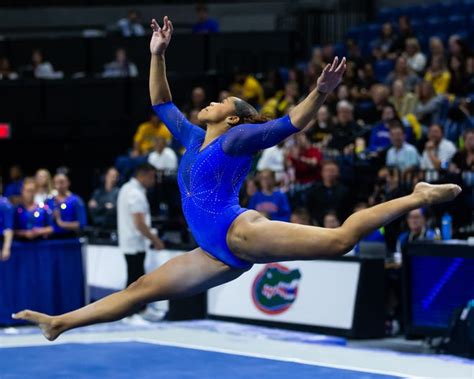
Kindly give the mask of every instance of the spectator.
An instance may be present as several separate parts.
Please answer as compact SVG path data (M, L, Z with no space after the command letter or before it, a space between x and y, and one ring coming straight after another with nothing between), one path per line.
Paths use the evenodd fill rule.
M263 88L257 79L252 75L240 70L235 76L234 81L231 85L230 90L231 94L241 98L248 102L252 105L258 108L262 106L264 102L264 93Z
M208 8L205 4L198 4L196 7L197 18L198 20L194 25L192 29L193 33L215 33L219 32L219 24L216 20L209 17L209 13Z
M32 53L32 63L22 68L22 76L31 76L38 79L59 79L63 78L63 73L60 71L55 71L52 64L48 61L44 60L43 54L39 49L35 49Z
M414 210L410 211L406 217L408 227L408 231L403 232L398 238L397 245L397 252L404 252L408 243L419 240L433 240L437 237L435 231L427 227L426 216L426 209L419 208Z
M239 195L240 204L244 207L248 207L249 202L251 197L258 191L256 180L254 177L247 177L244 182L244 184L241 189L241 191Z
M420 165L423 170L438 170L442 167L447 169L452 158L456 152L456 148L452 142L444 138L442 125L434 124L429 127L428 136L428 140L425 145L421 160Z
M374 84L370 89L370 103L365 102L365 106L359 106L357 109L357 113L360 118L366 123L373 124L371 123L379 122L381 118L383 109L385 106L389 104L388 101L390 93L389 87L385 85L381 84Z
M371 97L370 90L377 82L375 75L374 69L371 63L365 63L361 68L357 69L357 76L355 84L350 90L351 96L354 100L360 101L369 100Z
M336 121L333 127L333 130L331 138L328 144L328 148L338 150L341 154L346 146L353 143L358 135L361 131L361 127L354 121L354 108L352 104L345 100L337 102L336 111Z
M374 50L373 55L381 59L387 58L392 50L396 37L395 33L393 32L393 28L391 22L387 22L382 25L380 36L374 43Z
M5 188L4 195L13 205L17 205L21 199L21 194L23 182L23 175L21 167L18 165L14 165L10 167L9 173L10 179L9 184Z
M270 170L274 172L276 182L279 183L283 178L285 170L285 153L284 142L279 143L279 144L264 150L261 156L258 161L257 166L257 171Z
M423 124L427 125L435 123L440 119L441 114L446 98L442 95L436 95L435 91L431 82L423 81L417 86L416 90L417 96L419 100L415 109L415 114L419 121Z
M460 151L456 152L452 159L450 166L450 171L455 173L470 172L474 173L474 128L465 130L463 136L463 144L464 148ZM474 186L474 182L470 184Z
M144 274L144 261L146 252L148 248L147 242L150 241L156 250L161 250L164 246L160 238L153 233L151 229L151 220L150 209L146 194L147 189L154 187L156 179L156 172L153 166L146 163L136 167L135 176L122 186L118 196L117 217L119 244L120 249L125 255L127 266L127 287Z
M39 205L35 204L34 199L36 188L35 178L26 178L23 182L21 196L21 203L15 208L14 226L15 236L21 239L32 240L40 238L46 238L53 233L53 220L50 208L46 204Z
M405 44L407 39L413 37L413 32L410 21L409 17L405 15L401 15L398 20L398 33L397 37L392 46L392 50L391 51L395 53L399 53L405 49Z
M273 119L288 114L290 107L296 105L299 97L299 93L298 86L296 82L288 82L285 86L284 93L278 93L273 97L266 102L262 108L261 113Z
M269 170L264 170L258 173L259 189L250 199L248 206L250 209L254 209L261 213L266 217L272 220L283 221L289 222L291 213L289 201L285 194L276 188L275 183L275 176L273 171Z
M323 222L323 227L332 229L333 228L337 228L341 226L341 223L338 217L336 212L334 210L330 210L324 215Z
M316 147L312 146L307 136L303 131L299 133L295 134L295 144L290 148L288 156L288 165L294 169L295 175L295 180L297 184L306 185L310 184L319 179L320 179L320 167L319 165L322 159L322 153Z
M461 61L457 56L451 56L449 64L449 70L451 79L449 83L448 93L463 96L467 95L468 91L469 76L467 75L466 70L465 62Z
M36 192L34 200L36 204L44 203L53 196L53 191L52 178L50 172L46 169L38 169L35 175L36 188Z
M398 79L393 82L392 87L392 95L389 99L390 103L393 104L397 112L398 117L402 118L415 111L418 99L413 93L406 90L405 85L403 80Z
M311 142L319 145L324 148L328 143L331 137L333 129L333 125L330 112L326 105L322 105L318 110L316 119L309 124L305 129Z
M416 38L408 38L405 43L405 50L406 60L408 67L416 73L420 74L424 71L426 64L426 57L421 51L419 43Z
M140 24L140 14L137 10L129 10L127 18L123 18L118 21L117 24L121 32L124 37L141 36L145 36L145 31L144 27Z
M305 225L313 225L311 221L311 217L310 214L306 208L300 207L293 210L293 211L290 218L290 222L293 223Z
M206 106L206 92L204 88L200 86L198 86L193 88L191 95L191 102L183 107L183 111L190 117L191 112L195 111L199 111L198 112ZM220 100L223 101L224 99Z
M412 145L405 141L405 131L403 125L397 120L392 120L389 124L389 132L391 144L386 157L386 165L390 167L396 167L403 174L416 169L420 163L420 158L417 149Z
M0 251L0 261L5 261L9 259L11 252L11 247L13 236L14 214L14 209L13 205L9 202L7 198L0 196L0 243L2 247Z
M152 113L150 116L149 120L139 125L137 131L134 136L134 145L132 155L135 156L141 155L145 155L149 153L153 150L154 144L154 139L157 137L163 137L166 141L168 143L172 140L172 135L156 114Z
M430 66L427 71L424 77L425 81L432 83L434 89L437 94L444 94L447 92L450 82L451 78L451 74L447 69L445 65L444 58L437 56L432 58Z
M441 57L439 58L445 59L446 57L444 45L441 39L442 38L440 38L436 36L432 36L429 41L430 59L431 60L436 57Z
M75 237L81 232L85 226L87 221L86 214L86 209L83 200L77 195L70 192L70 181L66 173L62 173L60 172L55 175L53 179L54 190L58 193L48 201L49 208L53 211L54 221L53 225L56 238L63 238Z
M458 35L454 34L455 35L451 35L448 41L449 52L450 56L454 56L458 57L461 61L465 60L468 57L469 53L469 47L465 40L463 39Z
M127 55L126 50L122 48L118 48L115 53L115 60L111 62L104 65L104 70L101 77L108 78L115 78L138 77L138 70L135 64L128 59Z
M343 220L346 218L348 210L351 209L350 203L351 195L348 189L343 185L339 183L339 168L336 162L332 161L323 161L321 165L322 166L321 173L322 181L315 184L308 192L306 205L312 217L319 225L323 225L324 214L331 210L336 210L339 220Z
M176 171L178 166L178 160L175 152L169 147L167 147L166 138L159 136L155 138L155 146L154 150L148 157L148 163L155 167L155 170L162 171L166 174Z
M377 174L377 179L372 193L369 197L368 202L370 206L391 200L392 199L400 197L404 195L404 190L401 186L401 178L400 171L395 167L382 167Z
M403 56L399 56L396 61L394 70L388 75L387 80L387 84L392 87L393 82L398 79L403 81L405 88L409 91L413 91L419 80L418 76L412 72L411 72L407 62L407 59Z
M12 70L10 64L9 60L5 57L0 57L0 80L13 80L18 79L18 74Z
M391 105L386 105L383 109L381 123L375 124L371 130L370 139L368 150L371 152L380 152L386 150L391 144L390 135L388 126L389 122L397 118L395 108Z
M110 167L105 174L103 186L95 190L90 201L89 201L88 205L93 225L105 228L115 229L117 224L117 201L119 190L118 186L119 174L115 167Z
M474 120L470 120L469 116L468 111L463 104L465 102L463 101L458 105L452 105L448 110L446 118L443 123L444 137L456 145L460 143L463 134L465 130L474 127Z

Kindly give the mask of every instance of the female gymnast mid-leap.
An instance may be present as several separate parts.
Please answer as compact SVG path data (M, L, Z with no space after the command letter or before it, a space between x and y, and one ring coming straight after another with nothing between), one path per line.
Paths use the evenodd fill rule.
M239 189L249 170L253 153L277 144L289 136L303 129L315 116L329 93L339 84L346 67L345 57L339 62L337 57L325 67L314 90L286 116L264 123L253 107L239 98L230 97L219 103L214 102L199 112L199 120L207 125L206 130L190 123L173 103L166 76L165 52L170 42L173 29L171 21L165 16L162 28L152 19L153 35L150 42L151 58L149 85L152 107L172 133L187 149L179 166L178 179L184 215L199 247L190 252L172 259L154 271L140 278L125 289L72 312L56 316L25 310L13 315L15 319L27 320L38 325L47 339L54 340L65 331L82 326L117 320L133 313L149 302L189 296L238 278L255 263L261 263L296 260L312 260L324 257L340 256L346 253L364 236L413 209L451 200L460 193L460 187L452 184L438 185L419 183L411 194L358 212L350 216L340 228L329 229L269 220L256 211L240 208L238 200Z

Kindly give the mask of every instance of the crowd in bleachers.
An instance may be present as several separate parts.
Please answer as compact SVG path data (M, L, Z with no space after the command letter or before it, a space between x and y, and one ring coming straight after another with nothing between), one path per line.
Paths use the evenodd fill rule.
M238 96L248 101L270 118L285 116L313 87L324 66L336 55L346 55L348 59L347 70L342 83L303 132L296 135L279 145L264 151L256 158L254 168L242 190L242 205L256 209L273 219L298 222L329 227L339 225L354 211L362 206L370 206L410 192L415 184L422 180L433 182L453 181L462 185L465 193L448 210L452 214L455 233L472 223L474 160L474 60L463 30L451 30L451 25L442 29L418 27L422 21L434 26L432 15L426 19L412 19L406 15L382 11L379 24L364 25L349 31L345 44L330 44L314 47L309 61L287 68L256 74L241 71L235 74L233 81L219 93L219 101L228 96ZM114 220L111 210L117 183L124 183L133 173L134 167L147 161L158 169L162 184L174 181L179 160L184 151L155 114L138 126L129 154L117 158L114 169L107 171L103 188L97 190L89 204L90 217L92 225L114 227ZM203 87L194 87L188 103L178 105L193 123L199 124L196 113L210 101ZM384 236L390 251L396 251L398 237L404 224L396 221L384 229ZM155 198L161 196L159 204L154 208L156 214L179 202L177 191L169 191L169 196L158 195L163 189L163 184L154 194ZM439 207L430 212L428 222L436 231L441 218L448 209ZM124 72L119 65L109 64L103 76ZM118 49L116 62L128 62L123 50ZM16 192L20 194L20 187L13 177L10 187L16 185ZM445 35L448 29L456 34ZM132 76L129 66L126 76ZM429 15L429 8L421 7ZM32 60L42 61L41 56ZM449 19L456 17L449 13Z
M323 68L336 55L348 57L347 69L342 83L319 110L316 118L301 132L257 155L252 170L241 191L241 202L244 207L255 209L271 219L332 228L338 228L351 213L406 194L420 181L459 183L464 192L451 204L430 209L418 209L367 236L364 241L385 242L390 253L403 251L408 241L447 238L441 231L441 218L448 213L452 218L453 236L463 238L473 234L474 192L474 59L468 39L469 27L466 1L462 8L437 4L401 10L382 10L377 23L360 26L349 31L345 42L314 47L308 62L264 73L237 72L229 85L222 88L217 99L212 99L201 85L192 89L188 102L177 105L194 124L199 124L197 113L212 100L221 101L229 96L241 97L271 118L283 117L313 88ZM16 238L25 240L75 236L85 228L87 210L89 214L88 224L97 229L112 230L116 229L116 209L119 187L132 176L135 168L146 162L154 166L158 174L157 186L148 194L154 219L182 222L176 178L177 167L184 150L156 115L150 114L149 119L138 125L129 151L116 159L115 165L107 170L87 204L69 190L70 183L64 169L59 169L53 179L47 170L39 170L34 177L24 178L19 167L12 167L4 186L4 198L0 198L0 231L12 229ZM136 69L119 48L115 61L104 67L103 77L133 77ZM32 57L34 73L56 73L37 51ZM8 68L8 61L0 59L0 76L14 78L17 74ZM2 258L9 258L4 250Z

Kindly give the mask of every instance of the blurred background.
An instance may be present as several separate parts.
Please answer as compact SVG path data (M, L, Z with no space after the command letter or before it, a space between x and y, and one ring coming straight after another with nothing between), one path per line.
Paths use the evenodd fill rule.
M150 19L169 15L176 29L166 55L168 76L175 104L197 125L197 112L212 102L231 96L242 97L272 119L285 115L313 88L324 66L336 56L348 58L347 71L341 84L306 129L278 146L259 153L241 192L242 205L260 211L272 219L337 228L352 212L410 193L418 181L437 183L453 182L463 186L463 192L454 202L429 209L419 209L375 232L353 250L350 259L380 258L380 269L371 284L380 287L378 310L364 310L377 316L380 328L362 335L379 337L389 335L439 336L447 333L454 311L474 297L472 248L467 241L474 233L474 1L382 1L213 1L202 3L188 1L66 0L31 1L23 0L0 1L0 175L4 195L15 208L17 239L31 239L23 232L34 227L16 214L25 203L46 211L41 226L54 228L40 236L49 240L65 237L54 218L54 197L71 189L78 209L70 222L79 222L75 230L68 229L67 237L86 236L90 246L117 246L116 198L121 185L129 180L137 166L148 161L157 169L157 184L148 193L153 225L171 249L188 250L196 246L182 215L176 179L177 165L184 150L151 111L148 90ZM355 336L354 324L347 329L329 325L318 330ZM105 294L92 285L92 300ZM453 281L446 293L441 289L451 277ZM409 255L407 251L414 241L420 242ZM454 239L464 241L455 246L446 241ZM33 182L33 192L24 191ZM419 253L421 260L409 258Z

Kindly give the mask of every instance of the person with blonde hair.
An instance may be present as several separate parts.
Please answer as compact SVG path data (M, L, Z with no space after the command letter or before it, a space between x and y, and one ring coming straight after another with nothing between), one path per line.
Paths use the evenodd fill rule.
M50 198L54 195L53 190L52 177L50 172L46 169L42 168L37 170L34 178L36 185L36 193L34 199L36 204L44 203Z
M405 45L405 53L408 67L416 73L418 74L422 73L426 65L427 60L425 55L421 51L421 49L418 40L415 38L407 38Z

